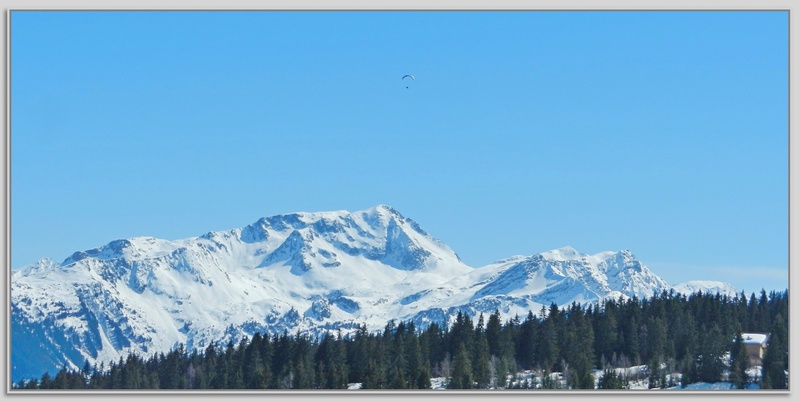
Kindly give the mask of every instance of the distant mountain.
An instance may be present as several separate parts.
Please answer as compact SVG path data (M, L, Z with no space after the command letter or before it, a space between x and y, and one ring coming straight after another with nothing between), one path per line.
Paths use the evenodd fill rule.
M686 295L694 294L700 292L705 293L725 295L731 297L735 297L737 294L737 290L732 286L730 284L718 281L712 281L694 280L678 284L673 286L674 291Z
M12 381L41 376L46 370L53 374L65 364L79 369L85 362L112 362L131 352L147 355L185 344L188 349L205 348L210 342L236 340L256 332L320 334L329 331L351 331L361 324L378 331L390 320L411 320L422 327L434 321L441 324L451 321L460 310L475 315L500 310L504 317L522 316L554 303L563 306L576 302L584 304L610 297L646 297L672 288L626 250L587 255L568 247L529 256L515 256L477 269L464 264L453 250L387 205L356 212L297 213L263 218L246 227L175 241L144 237L115 240L99 248L77 252L60 263L47 258L11 273Z

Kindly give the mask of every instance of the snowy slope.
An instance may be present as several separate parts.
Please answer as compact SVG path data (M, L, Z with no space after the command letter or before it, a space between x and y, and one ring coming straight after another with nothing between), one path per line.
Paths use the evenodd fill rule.
M627 250L616 252L604 252L594 255L580 253L569 246L527 257L516 256L476 269L469 274L455 278L443 286L433 289L426 289L417 293L414 301L428 308L414 316L414 322L422 324L432 321L438 316L448 315L452 318L458 310L465 310L472 314L490 313L497 309L506 317L523 316L530 311L537 311L554 303L563 307L574 302L583 305L607 298L648 297L669 289L669 285L642 264Z
M675 292L687 295L694 294L698 292L723 295L731 297L735 297L737 293L736 289L732 286L730 284L718 281L697 280L694 280L678 284L677 284L672 287Z
M77 252L59 263L48 258L11 273L12 380L40 376L46 369L53 373L65 364L79 369L87 359L90 363L114 361L131 352L146 355L169 350L183 343L188 349L205 348L211 341L235 341L258 332L306 332L312 334L340 330L347 332L362 324L379 331L391 319L413 320L421 325L452 320L459 311L488 314L498 309L508 318L552 304L589 303L607 297L647 296L671 288L626 250L587 255L567 247L530 256L515 256L477 269L464 264L452 249L425 232L414 222L385 204L367 210L288 214L263 218L246 227L173 241L144 237L117 240L95 249Z

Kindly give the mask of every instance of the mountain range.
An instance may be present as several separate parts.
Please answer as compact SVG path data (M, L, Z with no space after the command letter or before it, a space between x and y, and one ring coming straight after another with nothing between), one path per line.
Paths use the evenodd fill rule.
M609 297L642 298L670 290L686 293L711 290L734 296L736 289L722 282L697 281L671 286L651 271L628 250L602 252L591 256L566 247L529 256L513 256L479 268L466 265L450 247L425 232L418 224L387 205L381 205L365 210L286 214L263 218L245 227L179 240L138 237L116 240L98 248L76 252L61 262L45 259L11 272L11 381L41 376L46 370L53 374L64 365L78 369L86 362L107 364L133 352L143 355L169 351L182 344L188 349L204 349L212 342L228 343L256 333L306 333L313 336L328 332L351 332L363 324L370 330L381 330L389 320L413 321L418 327L451 322L460 310L472 316L499 311L507 319L552 305L589 304Z

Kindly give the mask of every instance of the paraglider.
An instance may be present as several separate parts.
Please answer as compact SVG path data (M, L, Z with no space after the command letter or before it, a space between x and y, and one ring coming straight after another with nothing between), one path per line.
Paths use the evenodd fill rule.
M403 80L408 77L409 78L411 78L411 80L415 80L414 76L409 74L404 75L401 79L402 80ZM406 90L407 89L410 87L406 86Z

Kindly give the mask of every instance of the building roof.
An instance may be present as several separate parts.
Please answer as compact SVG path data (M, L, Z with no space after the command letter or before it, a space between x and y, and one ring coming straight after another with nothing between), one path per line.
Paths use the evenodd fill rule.
M744 344L755 344L762 345L766 343L768 338L768 334L764 333L742 333L742 337Z

